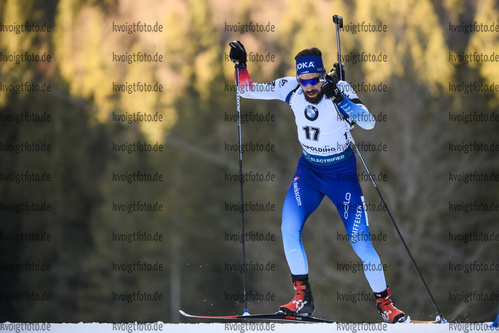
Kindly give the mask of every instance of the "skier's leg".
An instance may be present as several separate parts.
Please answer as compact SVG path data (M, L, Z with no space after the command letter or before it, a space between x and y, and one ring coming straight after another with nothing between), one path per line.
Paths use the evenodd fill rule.
M369 223L362 192L357 176L355 163L350 163L350 165L339 170L341 177L336 177L334 184L328 183L334 186L334 191L330 189L326 193L333 201L337 208L345 227L353 249L362 262L364 273L367 280L371 288L377 299L377 307L380 314L385 321L392 322L405 321L405 313L394 307L390 298L391 292L387 286L381 261L371 242L369 230Z
M379 256L375 250L370 239L367 213L364 208L364 198L357 182L357 186L354 184L347 184L340 190L342 199L335 202L336 206L345 226L352 247L355 252L362 262L365 276L373 292L380 292L386 289L386 282L382 264Z
M282 223L281 229L285 254L291 273L291 277L295 292L294 299L278 308L282 311L289 313L298 313L304 315L311 315L314 311L313 299L312 294L308 280L308 262L301 238L301 233L307 219L310 215L318 206L322 200L324 195L313 187L313 182L307 173L299 167L288 190L283 206Z
M288 190L283 206L281 230L282 234L284 250L288 265L292 274L297 275L308 274L308 264L306 255L301 238L301 235L305 222L310 215L318 206L323 198L323 194L311 189L304 178L299 176L295 176Z

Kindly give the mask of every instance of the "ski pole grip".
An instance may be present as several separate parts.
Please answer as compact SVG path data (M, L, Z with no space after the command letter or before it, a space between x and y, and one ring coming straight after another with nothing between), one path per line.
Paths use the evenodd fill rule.
M231 42L229 44L232 48L236 48L237 46L235 42L235 41ZM239 61L234 59L233 61L236 66L239 65Z
M343 17L335 14L333 17L333 21L336 26L336 30L337 48L338 68L338 75L340 80L344 80L343 69L341 57L340 35L339 32L340 28L343 28Z
M343 28L343 17L338 15L334 15L333 18L333 22L338 25L338 28Z

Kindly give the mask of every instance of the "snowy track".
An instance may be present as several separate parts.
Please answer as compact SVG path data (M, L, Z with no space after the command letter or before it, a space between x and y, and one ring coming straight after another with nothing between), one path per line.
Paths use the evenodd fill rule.
M37 332L74 333L125 332L129 333L138 332L198 333L243 332L271 332L294 333L313 332L350 332L354 333L361 332L423 332L427 333L436 332L499 332L499 328L491 328L492 322L482 323L457 323L435 324L406 324L364 323L344 323L322 324L257 322L253 323L245 322L172 324L159 322L153 323L118 323L114 324L106 323L86 323L64 324L30 323L26 324L12 323L0 323L0 332Z

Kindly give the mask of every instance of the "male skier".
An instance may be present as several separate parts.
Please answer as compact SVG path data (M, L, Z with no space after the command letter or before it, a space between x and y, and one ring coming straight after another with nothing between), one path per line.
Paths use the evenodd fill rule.
M395 307L390 299L391 293L386 283L381 261L369 238L359 235L369 235L368 218L364 206L364 199L357 176L355 155L350 145L343 120L338 117L333 102L350 124L357 123L362 129L373 129L375 120L347 82L338 80L336 76L327 76L322 61L322 52L316 48L302 50L296 56L296 77L284 77L269 83L253 83L246 67L247 54L243 45L238 40L230 43L230 57L239 70L239 81L241 97L267 100L276 99L284 101L289 104L295 116L298 138L303 150L294 176L284 201L281 228L285 254L295 291L295 297L288 303L280 306L279 310L287 313L308 316L314 314L314 303L308 277L308 262L301 239L301 233L307 219L318 206L326 194L335 205L344 224L352 246L355 252L363 262L364 273L375 296L377 309L383 319L391 323L406 321L405 313Z

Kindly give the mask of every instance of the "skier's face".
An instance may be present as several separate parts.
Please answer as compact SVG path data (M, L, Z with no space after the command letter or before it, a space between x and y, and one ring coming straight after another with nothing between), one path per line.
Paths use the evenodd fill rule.
M321 89L323 82L319 80L323 79L323 74L315 73L309 73L305 74L302 74L297 77L304 93L305 99L309 102L314 104L318 104L323 97L323 93Z

